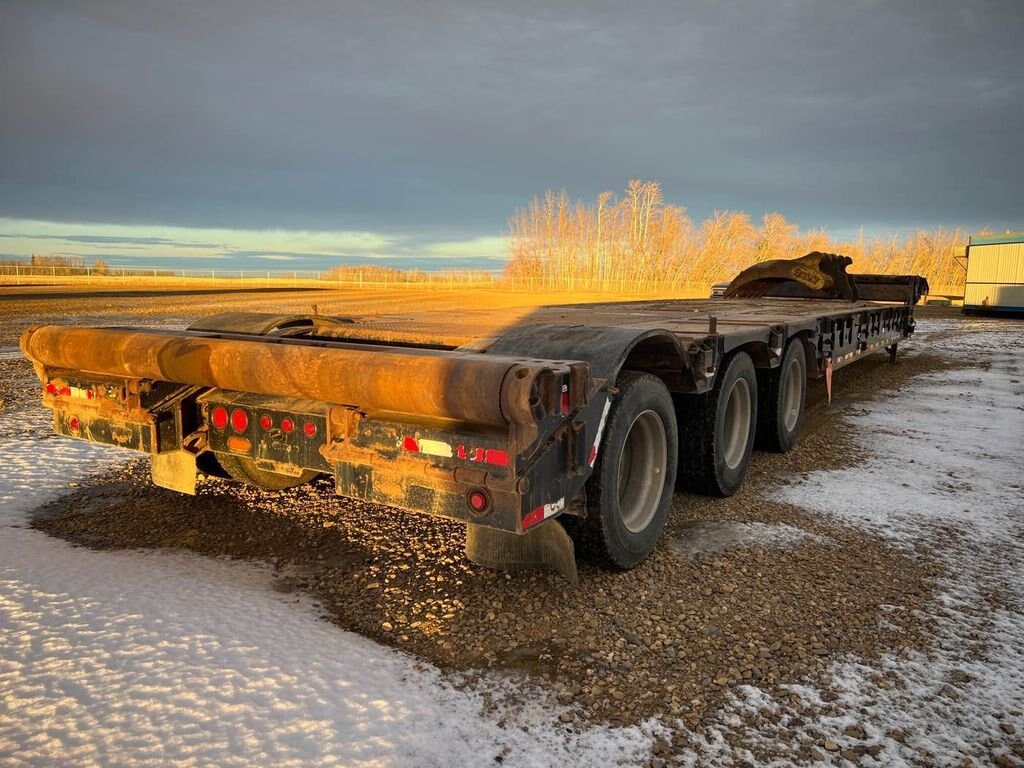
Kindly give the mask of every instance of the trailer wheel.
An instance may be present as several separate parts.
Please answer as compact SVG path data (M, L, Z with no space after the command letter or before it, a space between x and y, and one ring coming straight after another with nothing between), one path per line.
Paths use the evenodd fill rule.
M790 340L779 368L763 372L758 376L760 408L756 444L761 449L782 453L788 452L795 444L803 424L805 408L807 372L806 352L802 341L798 338Z
M612 404L594 471L586 484L587 514L584 518L563 518L580 552L585 558L604 566L626 571L638 565L651 553L664 526L673 493L678 456L678 436L674 408L670 394L661 380L649 374L625 371L620 373L616 385L619 391Z
M757 421L757 377L751 357L745 352L739 352L729 357L712 390L704 395L677 395L676 404L681 436L679 482L681 488L709 495L732 496L740 487L745 477L754 441Z
M307 483L317 477L320 473L305 469L300 476L292 476L267 471L259 468L251 458L222 453L218 453L216 457L221 468L229 475L231 479L268 490L283 490Z

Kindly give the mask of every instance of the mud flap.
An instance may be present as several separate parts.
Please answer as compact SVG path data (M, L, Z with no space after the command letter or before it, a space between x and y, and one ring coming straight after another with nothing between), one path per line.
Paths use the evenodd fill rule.
M555 571L575 586L579 584L572 540L558 520L550 520L525 534L519 535L472 523L468 523L465 553L468 559L481 566L501 570L518 570L545 567Z
M196 483L197 471L195 455L184 450L179 450L152 455L151 476L154 484L161 487L191 495L196 495Z

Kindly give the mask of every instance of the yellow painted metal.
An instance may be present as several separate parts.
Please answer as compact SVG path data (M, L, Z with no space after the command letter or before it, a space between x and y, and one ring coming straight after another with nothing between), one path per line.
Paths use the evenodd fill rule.
M1024 306L1024 242L972 244L969 248L964 302L967 306L1014 307Z

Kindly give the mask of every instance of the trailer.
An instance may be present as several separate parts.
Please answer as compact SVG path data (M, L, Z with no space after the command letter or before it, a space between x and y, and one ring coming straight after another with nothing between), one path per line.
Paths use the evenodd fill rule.
M964 314L1024 315L1024 231L1000 236L972 236L966 248L967 269L963 310Z
M659 538L676 487L719 497L734 494L742 485L753 448L784 452L795 445L803 422L808 377L824 377L831 394L831 373L872 353L887 351L894 361L898 343L914 332L913 308L928 286L920 276L848 275L849 257L814 252L798 259L764 262L738 275L722 298L546 306L526 311L467 311L454 316L427 312L378 317L228 313L202 319L183 331L113 327L34 326L24 333L20 347L34 365L58 435L149 453L155 484L192 495L201 473L272 489L286 489L328 474L338 495L467 522L467 556L492 568L547 565L576 580L575 554L613 569L633 569L649 555Z

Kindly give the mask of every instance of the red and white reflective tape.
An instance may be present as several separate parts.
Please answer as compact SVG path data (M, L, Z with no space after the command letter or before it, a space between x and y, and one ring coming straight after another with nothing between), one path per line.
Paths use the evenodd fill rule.
M590 451L588 460L590 467L593 467L597 458L600 444L611 405L611 398L609 397L604 406L598 428L594 443Z
M536 508L522 518L522 529L526 529L540 523L564 510L567 501L563 497L554 502L546 504Z
M477 448L467 450L465 446L461 444L454 446L444 441L406 435L402 441L402 448L407 451L445 458L456 458L476 462L481 462L501 466L509 466L510 462L509 454L505 449L487 448Z

